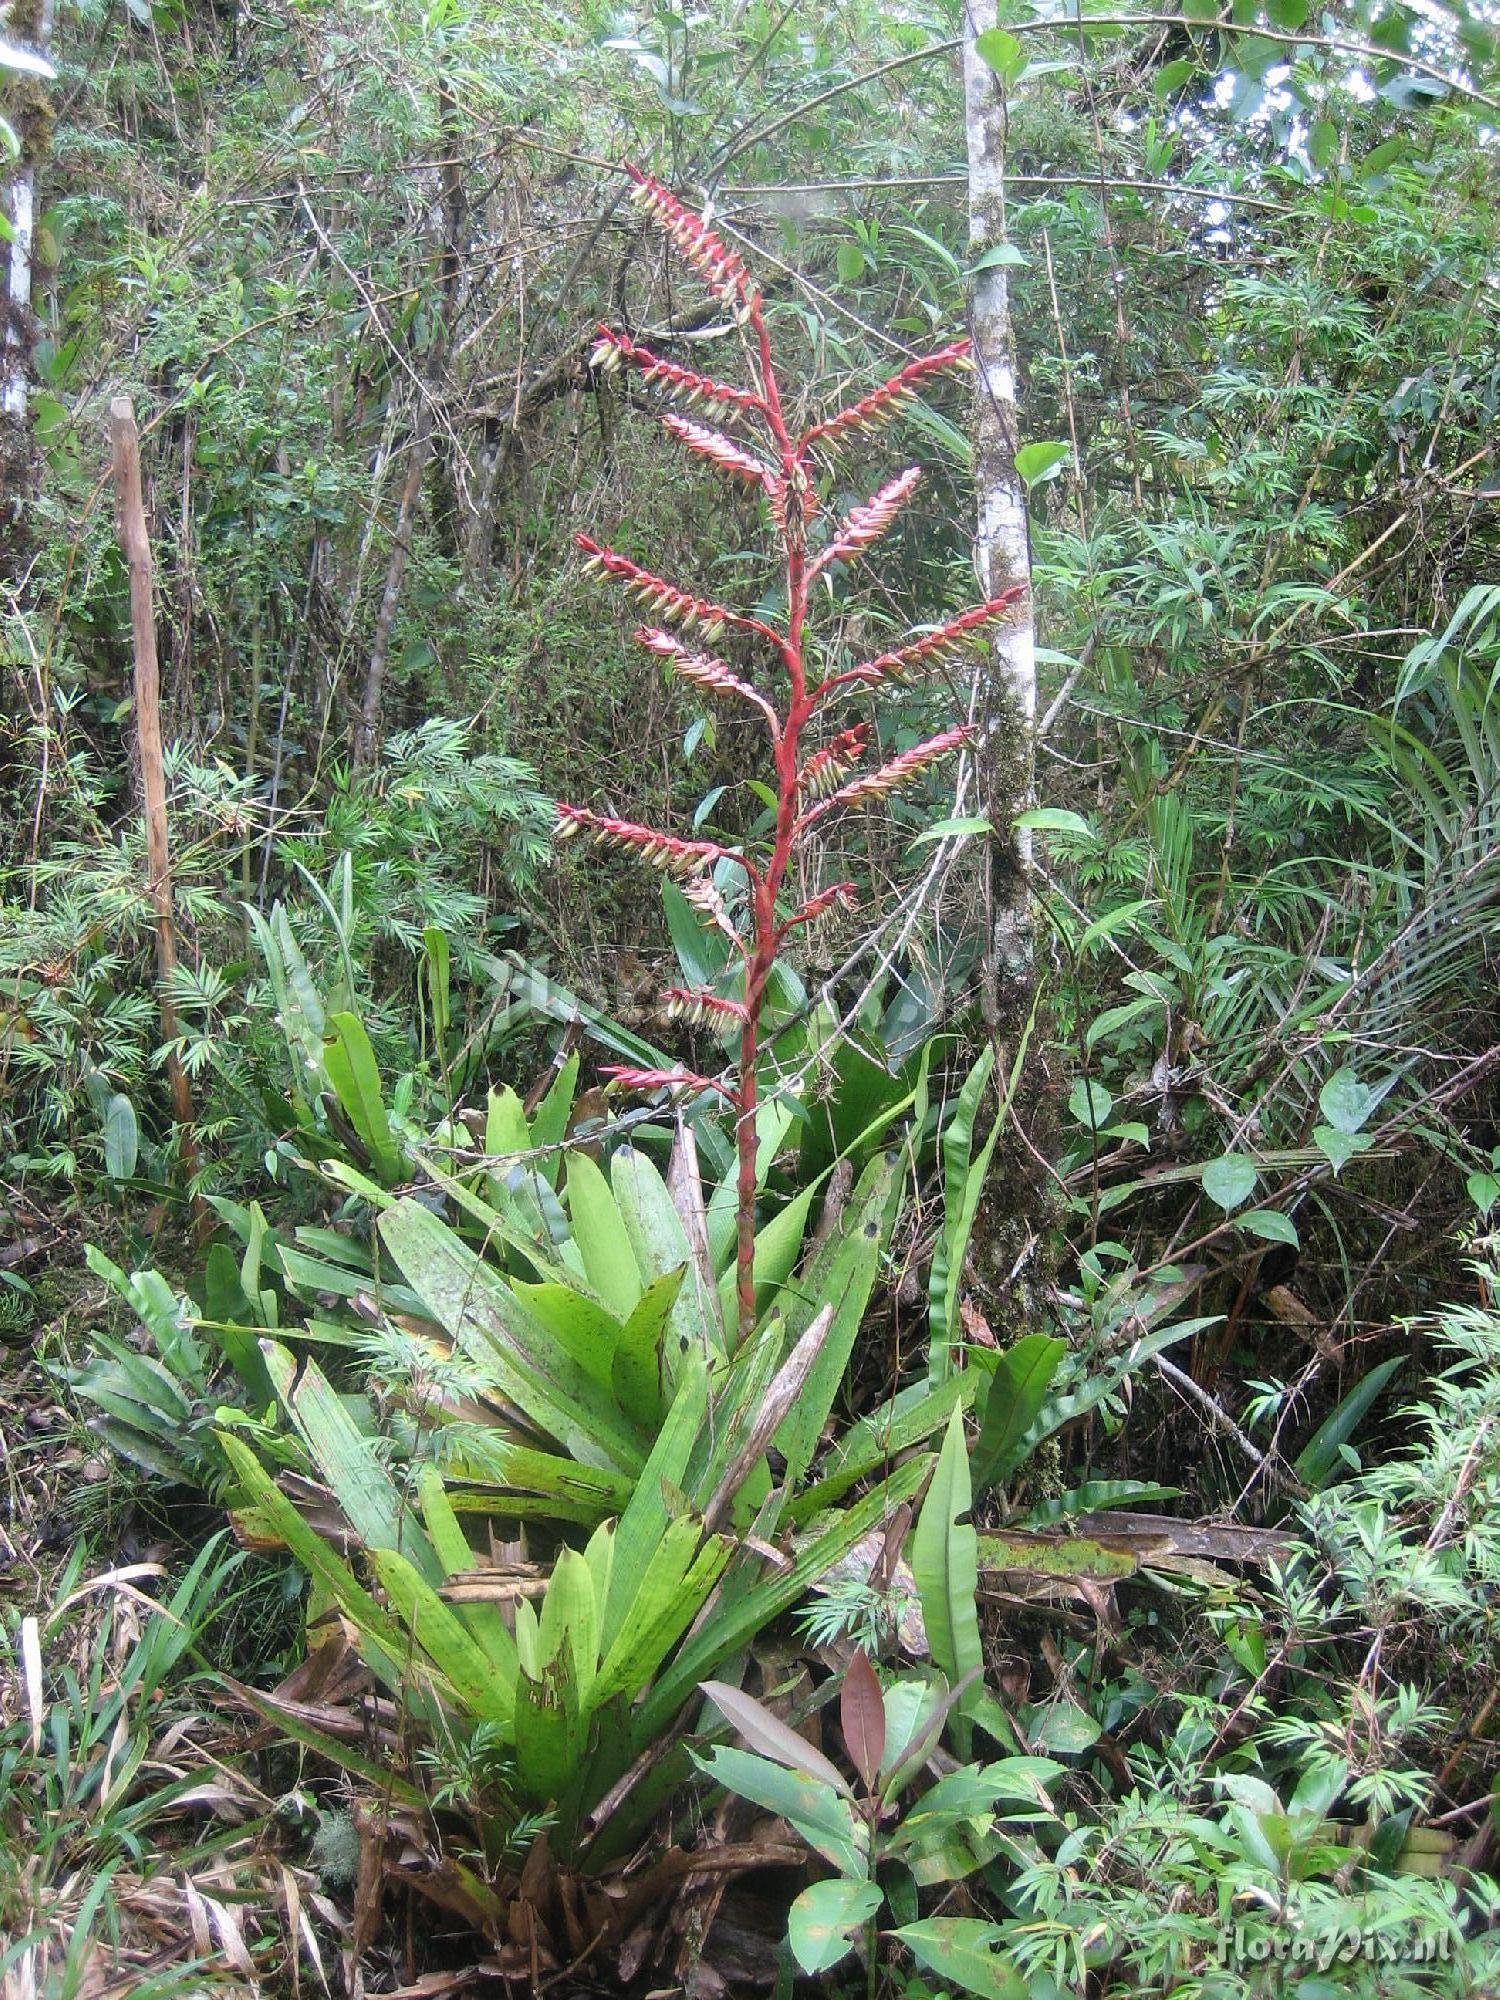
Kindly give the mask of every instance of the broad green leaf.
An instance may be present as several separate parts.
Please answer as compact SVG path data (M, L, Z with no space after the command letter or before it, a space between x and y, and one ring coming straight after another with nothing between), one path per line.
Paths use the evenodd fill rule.
M1013 824L1019 829L1070 834L1097 845L1098 836L1085 817L1065 808L1032 808L1017 816Z
M1245 1155L1227 1154L1205 1164L1202 1170L1202 1184L1205 1194L1227 1213L1241 1207L1253 1192L1258 1178L1258 1171L1254 1162Z
M644 1688L699 1613L729 1559L733 1544L715 1535L704 1542L698 1517L684 1515L668 1523L606 1652L589 1697L595 1707L622 1695L632 1702Z
M530 1127L530 1139L533 1152L542 1152L535 1165L552 1189L557 1189L563 1156L560 1149L566 1134L575 1096L580 1064L578 1054L574 1051L560 1067L533 1114Z
M244 1441L222 1431L216 1435L238 1485L250 1501L257 1529L279 1540L334 1601L363 1636L362 1655L393 1691L400 1691L406 1643L400 1627L355 1578L348 1564L324 1541L274 1483Z
M1281 1211L1270 1209L1256 1209L1241 1215L1237 1220L1237 1227L1266 1240L1282 1243L1294 1248L1299 1247L1300 1239L1294 1220Z
M639 1148L626 1145L617 1149L611 1161L611 1185L643 1285L680 1268L685 1275L669 1315L664 1350L669 1380L673 1378L684 1354L694 1346L707 1356L725 1351L717 1297L699 1269L680 1215L658 1170Z
M852 1948L852 1934L877 1915L885 1898L878 1884L837 1877L810 1885L795 1898L788 1914L788 1940L799 1967L809 1976L821 1974L840 1962Z
M629 1613L672 1519L685 1508L680 1491L695 1443L708 1418L708 1386L706 1366L699 1355L679 1375L668 1412L657 1434L616 1531L609 1591L601 1623L601 1649L608 1654Z
M646 1289L618 1334L611 1359L611 1380L614 1393L625 1413L651 1435L661 1421L665 1391L662 1348L667 1323L686 1272L681 1268L656 1280Z
M627 1320L642 1296L643 1280L619 1207L602 1171L588 1154L577 1150L569 1155L566 1178L568 1207L574 1240L578 1244L589 1284L618 1319Z
M318 1470L365 1550L400 1550L431 1584L442 1580L443 1568L416 1520L413 1508L388 1474L373 1438L355 1425L345 1401L333 1389L315 1360L298 1361L286 1348L268 1340L261 1345L266 1368L277 1394Z
M373 1049L361 1021L353 1013L343 1012L332 1015L323 1050L323 1066L336 1095L380 1180L389 1187L402 1178L402 1156L390 1128Z
M1368 1135L1357 1131L1347 1132L1329 1125L1318 1125L1313 1132L1313 1140L1329 1162L1337 1176L1350 1159L1370 1149L1372 1141Z
M714 1782L787 1821L800 1836L844 1876L863 1880L868 1873L867 1830L856 1820L850 1801L825 1783L732 1745L714 1745L708 1756L694 1759Z
M1023 251L1014 243L1003 242L991 246L980 254L969 267L970 274L975 275L991 269L1026 267L1030 261Z
M512 1291L555 1336L559 1344L587 1375L613 1396L613 1363L622 1331L621 1323L596 1301L570 1287L553 1282L534 1284L512 1279Z
M1068 1110L1077 1122L1086 1128L1100 1130L1106 1125L1113 1107L1113 1099L1104 1086L1092 1079L1079 1078L1074 1085L1068 1099Z
M644 1453L615 1399L584 1372L505 1280L476 1255L440 1219L414 1198L405 1198L380 1217L380 1232L429 1309L463 1353L491 1370L498 1391L581 1462L631 1472L639 1469Z
M803 1283L803 1297L787 1311L785 1351L801 1336L819 1307L831 1304L834 1314L828 1334L790 1411L776 1431L776 1443L786 1459L785 1485L789 1490L799 1485L817 1447L845 1375L850 1356L883 1263L896 1208L899 1155L881 1154L867 1166L836 1230L813 1259Z
M911 842L908 852L936 841L965 838L976 835L988 834L994 831L993 822L981 816L957 816L943 819L919 832Z
M1343 1066L1327 1079L1319 1093L1319 1106L1327 1123L1339 1133L1350 1135L1360 1132L1380 1100L1380 1093L1364 1085L1350 1066Z
M1071 456L1071 447L1066 441L1044 441L1025 445L1015 454L1014 465L1029 492L1057 476Z
M440 925L425 926L423 933L425 979L435 1048L440 1055L451 1021L451 954L448 938Z
M911 1952L921 1966L977 2000L1027 2000L1032 1986L1008 1954L994 1949L994 1941L1003 1934L999 1925L977 1919L954 1917L936 1917L900 1927L894 1934Z
M1026 1441L1066 1350L1066 1341L1042 1334L1025 1335L996 1359L985 1400L980 1433L973 1453L972 1474L975 1489L981 1492L1002 1484L1020 1466L1026 1450Z
M998 74L1005 75L1023 54L1022 44L1018 38L1000 27L982 30L974 39L974 49L986 66Z
M126 1180L135 1173L139 1152L139 1129L136 1114L130 1099L120 1092L109 1095L104 1112L104 1161L106 1173L114 1180Z
M982 1648L976 1607L978 1580L978 1536L970 1520L972 1493L962 1411L955 1408L910 1543L910 1560L933 1660L952 1684L982 1665Z

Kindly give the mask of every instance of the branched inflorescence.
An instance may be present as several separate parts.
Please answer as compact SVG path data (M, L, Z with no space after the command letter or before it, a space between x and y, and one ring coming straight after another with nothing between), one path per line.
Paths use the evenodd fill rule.
M819 457L892 420L936 375L969 365L969 342L959 341L907 365L876 390L797 435L786 422L761 295L741 257L658 180L628 165L637 206L661 229L719 304L748 331L754 356L752 387L730 385L668 360L623 334L601 326L591 361L599 373L634 367L643 381L669 390L695 414L664 411L662 421L674 438L729 478L764 495L781 566L785 613L779 624L733 610L668 582L623 555L579 535L588 568L617 580L656 623L639 626L634 636L685 682L708 696L742 701L758 711L767 724L775 770L776 813L770 838L753 848L687 839L575 805L559 805L559 835L582 835L635 855L677 876L700 918L731 939L744 969L743 992L732 998L703 989L673 988L665 995L671 1014L739 1037L739 1063L727 1077L711 1078L689 1070L616 1067L606 1072L615 1086L639 1091L714 1092L731 1104L737 1121L739 1326L742 1339L753 1327L758 1078L762 1013L777 954L790 932L857 903L855 884L837 881L787 910L784 895L801 838L830 812L878 804L969 740L968 728L953 727L861 774L875 731L870 721L844 727L817 748L803 741L821 706L841 690L873 687L933 669L1014 611L1022 592L1014 589L890 651L810 682L805 644L812 583L828 565L856 560L891 527L920 480L915 467L897 475L825 532L819 525ZM756 684L760 677L709 652L731 632L770 656L787 683L775 696ZM736 926L721 889L742 874L748 889L748 921ZM744 441L714 427L724 422L755 427ZM818 529L818 546L809 552L809 529Z

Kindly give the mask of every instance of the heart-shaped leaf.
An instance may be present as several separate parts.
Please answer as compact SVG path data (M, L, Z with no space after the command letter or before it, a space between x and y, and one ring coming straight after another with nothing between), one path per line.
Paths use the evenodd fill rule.
M1322 1087L1319 1096L1319 1106L1328 1125L1346 1135L1360 1132L1378 1101L1378 1094L1362 1083L1352 1068L1346 1065L1333 1073Z

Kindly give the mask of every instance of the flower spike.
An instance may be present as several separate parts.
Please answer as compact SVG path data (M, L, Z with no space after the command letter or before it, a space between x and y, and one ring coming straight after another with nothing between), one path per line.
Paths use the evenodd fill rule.
M783 938L795 928L814 922L836 907L851 911L858 909L858 895L855 883L846 881L833 885L817 894L779 928L778 938Z
M727 1021L742 1025L749 1015L744 1003L717 995L705 989L674 988L664 989L661 995L669 1019L685 1019L699 1025L723 1026Z
M770 490L777 482L777 474L752 453L717 431L672 412L666 412L661 420L666 428L690 449L708 458L726 474Z
M727 384L671 361L620 332L600 324L589 365L600 373L612 373L625 364L639 369L646 384L663 383L679 393L690 406L698 406L706 416L718 419L728 412L764 414L764 402L755 392Z
M769 702L751 685L733 672L728 663L717 657L690 651L670 633L659 628L639 627L633 635L637 641L671 663L674 673L703 692L717 696L735 696L757 706L766 717L774 735L779 733L778 719Z
M685 840L645 825L594 813L589 809L560 802L557 806L557 837L562 840L584 834L601 844L616 845L673 874L692 874L729 854L719 843Z
M844 560L861 552L885 533L915 489L921 477L919 468L909 468L879 489L871 499L852 508L832 540L810 568L815 573L834 561Z
M709 640L717 640L728 625L755 626L755 621L744 619L723 606L684 591L641 567L630 559L596 543L584 533L574 538L586 556L585 571L607 574L625 582L630 595L649 607L659 617L666 618L690 631L701 630Z
M867 750L872 728L869 722L861 722L840 732L825 747L814 754L797 775L798 794L805 799L816 799L829 793L846 779Z
M740 255L728 249L701 216L686 207L663 183L626 161L625 168L635 185L631 196L636 205L659 226L714 296L730 307L738 318L747 319L760 308L760 293L753 287Z
M886 680L903 681L911 672L929 669L962 650L981 630L1013 613L1026 594L1023 585L1009 588L998 596L958 616L904 646L882 654L831 677L816 690L814 700L820 700L838 687L849 685L876 685Z
M869 395L808 430L800 442L803 451L815 443L841 444L858 429L878 427L889 421L914 400L919 385L939 373L970 366L972 342L965 338L907 365Z
M610 1087L638 1092L649 1092L662 1089L674 1092L691 1091L713 1092L732 1100L733 1092L721 1082L684 1069L663 1070L639 1068L623 1065L611 1065L601 1068L601 1074L610 1079Z
M969 742L975 733L971 725L964 724L945 731L900 754L875 771L854 779L804 815L800 824L803 828L835 807L857 805L884 799L938 760Z

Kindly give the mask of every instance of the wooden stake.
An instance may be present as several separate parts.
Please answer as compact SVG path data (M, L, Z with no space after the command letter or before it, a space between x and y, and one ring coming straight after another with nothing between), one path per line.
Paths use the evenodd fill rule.
M170 976L178 961L173 911L155 621L153 568L143 495L138 431L131 398L121 397L111 402L111 433L119 535L129 574L134 660L134 706L142 779L147 856L147 887L155 912L159 1015L163 1040L170 1044L178 1035L178 1023L170 993ZM166 1065L183 1165L190 1179L196 1176L200 1163L190 1082L175 1052L167 1054ZM212 1225L212 1216L199 1194L192 1197L195 1224L201 1237Z

